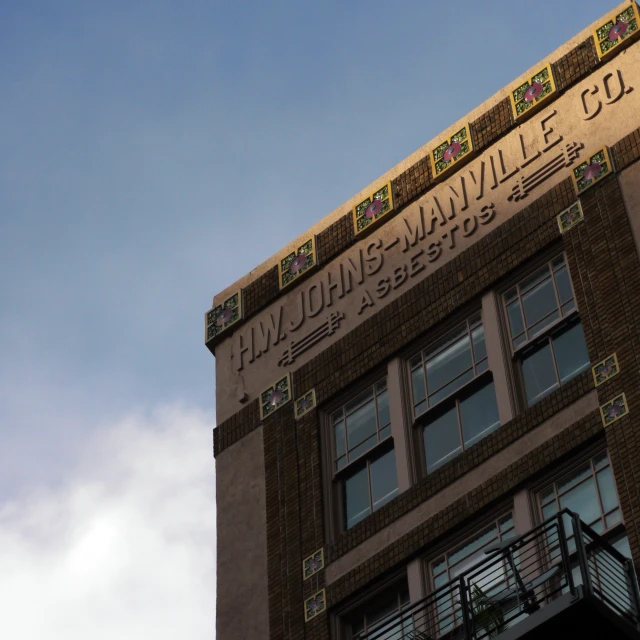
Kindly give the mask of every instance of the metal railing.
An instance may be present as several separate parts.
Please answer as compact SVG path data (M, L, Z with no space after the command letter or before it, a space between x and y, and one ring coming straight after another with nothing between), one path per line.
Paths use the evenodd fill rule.
M356 636L357 640L481 640L494 637L539 610L551 601L566 593L595 596L630 624L639 629L640 600L633 564L569 510L565 510L525 534L493 545L483 550L485 558L450 581L431 592L427 597L380 621L365 634Z

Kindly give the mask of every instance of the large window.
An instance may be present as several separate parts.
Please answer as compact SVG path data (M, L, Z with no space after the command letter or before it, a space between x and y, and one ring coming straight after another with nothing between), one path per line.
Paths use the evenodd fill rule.
M577 313L575 299L565 256L561 255L545 265L504 293L504 301L509 328L512 349L520 362L526 398L529 407L589 367L590 363L582 327Z
M344 528L348 529L397 495L398 487L395 456L391 431L387 384L384 378L330 414L333 451L332 460L334 479L339 485Z
M409 595L406 581L387 589L372 598L351 613L345 616L345 626L342 637L349 640L358 640L374 633L376 640L409 640L413 626L410 618L405 620L399 620L391 625L388 619L409 606Z
M538 493L538 501L543 521L550 518L560 510L567 508L577 513L584 522L600 534L620 533L622 517L612 471L607 452L605 451L594 456L546 487ZM630 557L627 540L624 535L615 535L612 544L622 553ZM571 552L575 549L575 542L570 539L569 544Z
M425 466L428 473L436 469L498 427L499 420L494 385L489 369L481 315L477 314L457 328L436 346L416 354L409 362L411 380L413 411L416 418L426 415L421 419Z

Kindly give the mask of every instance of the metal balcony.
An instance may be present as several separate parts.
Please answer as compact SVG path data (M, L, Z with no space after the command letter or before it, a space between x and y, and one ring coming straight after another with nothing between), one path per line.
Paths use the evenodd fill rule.
M452 581L442 586L420 601L384 620L356 640L480 640L499 636L501 640L573 638L640 638L639 610L640 600L633 564L570 511L565 510L527 533L485 549L483 558Z

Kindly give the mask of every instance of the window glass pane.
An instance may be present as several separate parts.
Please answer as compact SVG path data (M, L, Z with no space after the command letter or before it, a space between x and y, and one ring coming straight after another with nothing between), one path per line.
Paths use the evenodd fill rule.
M334 425L335 456L337 458L343 456L346 452L345 441L344 426L344 422L339 422Z
M427 408L427 404L426 399L415 406L414 410L415 414L416 417L420 415L425 412Z
M530 327L552 312L558 306L551 278L548 278L526 293L522 295L522 302L527 326Z
M579 514L580 517L586 524L591 525L597 521L602 516L600 508L594 480L591 478L571 489L567 493L560 497L560 509L567 508Z
M429 397L429 404L432 406L456 391L474 378L474 374L473 369L469 369L468 371Z
M395 454L393 449L371 463L371 483L373 506L373 510L375 511L398 494L398 489Z
M421 367L412 371L411 376L414 406L419 405L426 397L426 393L424 377L424 369Z
M426 365L427 375L427 382L429 393L432 393L437 390L472 366L471 353L468 334L467 335L466 330L464 335L428 361Z
M587 462L576 469L572 472L563 477L556 483L557 487L558 493L564 493L569 487L574 485L587 478L591 475L591 466L589 462Z
M549 518L553 516L557 513L557 505L555 501L548 504L542 508L543 520L547 520Z
M553 337L553 343L557 366L561 382L563 384L588 368L590 363L582 326L579 322L567 330Z
M506 293L504 295L505 302L509 302L517 298L517 289L518 288L514 287Z
M332 414L332 422L334 423L339 421L343 419L344 415L343 409L341 407L341 409L337 411Z
M365 467L344 480L344 486L345 514L346 528L348 529L367 516L370 512L370 506L368 480L368 469Z
M486 359L479 363L478 363L476 368L477 370L478 375L488 369L488 359Z
M351 449L373 434L375 434L377 429L374 403L370 401L349 415L346 420L347 428L347 436L349 449Z
M441 558L441 559L433 563L432 568L433 575L437 575L446 569L446 566L444 558Z
M381 623L384 619L392 615L397 611L399 606L397 593L393 591L387 593L380 597L376 598L375 603L368 607L366 615L367 623L367 631L371 631L373 626L377 623Z
M596 469L599 469L609 464L608 454L606 451L599 454L593 458L593 463Z
M563 316L567 316L574 308L575 310L575 299L563 304L561 310L562 310L562 314Z
M521 295L525 292L534 287L534 285L539 285L546 277L550 276L550 271L548 265L546 265L540 269L530 276L526 278L519 283L519 287Z
M629 543L628 538L625 536L620 539L612 543L612 546L623 555L631 560L631 555Z
M540 492L540 499L542 504L544 504L550 500L555 498L555 491L553 487L553 486L547 488Z
M619 506L613 477L610 466L606 468L597 474L597 480L603 505L604 511L607 512Z
M460 414L465 448L469 446L494 430L499 426L499 418L493 380L469 396L460 401Z
M501 519L499 522L499 527L501 534L503 534L514 528L513 517L511 513Z
M388 392L384 391L377 397L378 415L378 423L380 427L384 427L390 423L390 419L388 399Z
M549 343L545 342L543 346L522 359L522 369L527 399L529 406L533 404L547 395L555 389L558 385L552 357L551 349Z
M434 420L425 427L423 434L426 464L428 473L432 471L443 464L452 457L460 453L461 449L456 406Z
M473 348L475 360L477 362L483 359L487 356L484 333L484 329L482 325L481 325L472 330L472 334Z
M621 521L621 514L620 509L616 509L610 513L606 518L606 526L608 529L613 527Z
M379 440L381 441L385 439L391 435L391 426L389 425L380 430L379 434L380 434Z
M346 455L342 457L337 459L336 462L336 470L340 470L346 466Z
M542 331L560 318L560 312L556 310L549 315L548 315L538 322L533 325L529 326L529 338L531 339L542 332Z
M517 300L507 306L507 311L511 333L511 336L514 337L520 334L524 331L524 327L519 300Z
M565 264L565 262L564 255L560 255L552 261L552 267L554 270Z
M345 412L348 414L364 403L372 399L373 395L373 390L374 389L370 388L349 402L345 406Z
M348 456L350 461L354 460L376 445L378 441L377 433L374 433L374 435L370 437L362 443L350 450Z
M495 523L482 531L449 554L449 566L452 568L457 565L455 572L452 571L451 576L457 575L464 567L458 563L464 562L466 568L468 558L475 555L481 549L498 539L498 532Z
M560 303L564 304L573 298L573 294L569 274L567 268L563 267L555 272L555 277Z
M379 393L387 389L387 383L386 378L376 384L376 393Z

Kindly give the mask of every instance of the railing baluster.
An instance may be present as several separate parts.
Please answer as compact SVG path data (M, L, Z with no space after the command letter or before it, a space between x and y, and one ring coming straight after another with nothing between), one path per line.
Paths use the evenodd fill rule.
M469 606L470 602L467 596L466 583L464 575L460 575L459 580L460 600L461 604L464 636L469 640L475 637L475 622L474 618L473 605Z
M563 571L567 577L569 589L572 596L575 595L575 586L573 578L573 573L571 567L569 554L567 538L564 526L564 521L561 513L557 515L557 523L560 549L561 553L561 559Z
M581 523L578 515L572 512L571 517L573 526L574 538L576 542L576 552L578 557L578 561L583 580L583 587L586 594L593 595L593 587L585 547Z

